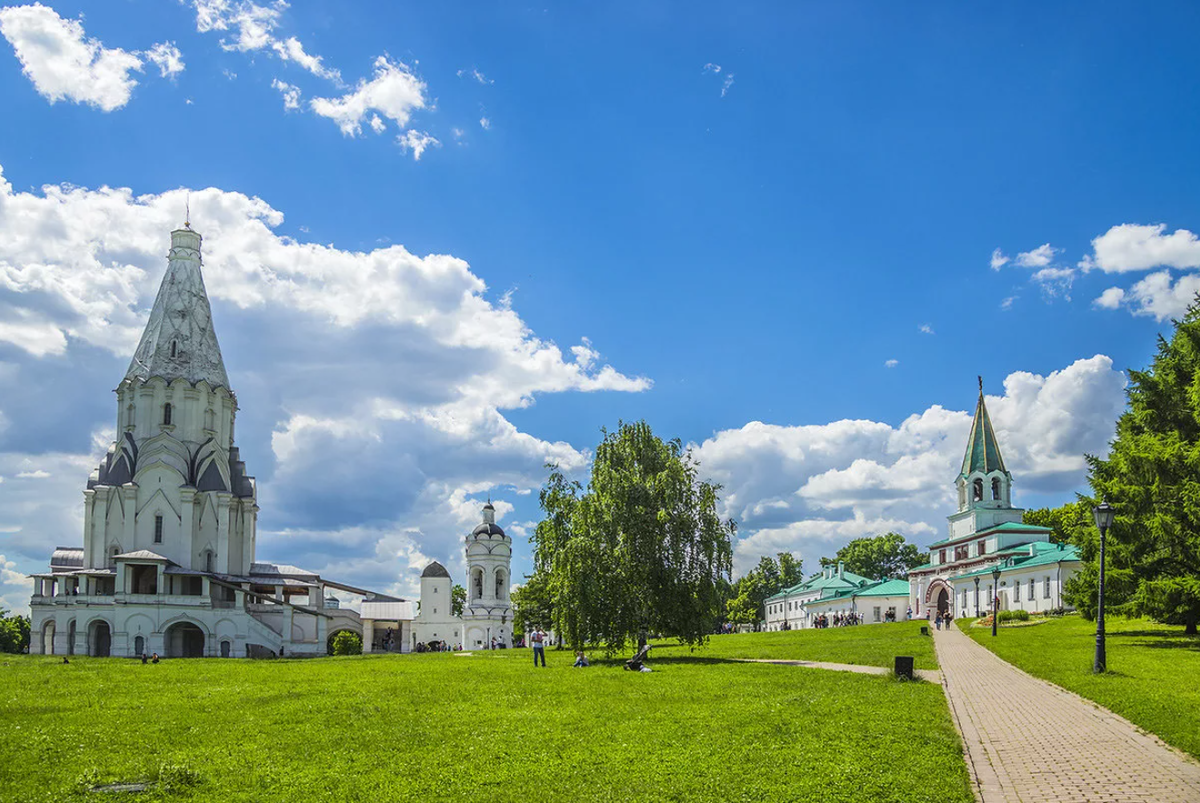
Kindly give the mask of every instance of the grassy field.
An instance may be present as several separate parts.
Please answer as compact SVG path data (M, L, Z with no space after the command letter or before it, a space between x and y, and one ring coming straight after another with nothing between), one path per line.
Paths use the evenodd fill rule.
M962 628L980 643L1022 669L1097 702L1171 744L1200 758L1200 638L1183 636L1182 628L1156 624L1147 620L1113 617L1106 620L1108 674L1092 675L1096 625L1076 615L1030 627L1002 628L994 640L988 628Z
M691 653L687 647L668 642L655 644L659 655L688 655L721 658L795 659L887 667L891 667L895 656L913 656L915 668L938 669L932 637L919 635L920 626L929 626L924 620L888 624L878 624L839 628L794 630L783 632L733 634L714 637L703 647Z
M572 670L570 654L551 650L548 669L533 669L527 650L461 655L377 656L296 661L176 660L148 666L128 660L73 658L69 666L47 656L0 660L0 801L112 800L120 796L86 793L86 783L166 778L176 784L133 799L356 801L431 800L610 800L971 801L960 745L939 686L848 673L733 662L712 654L728 649L718 638L705 654L655 659L653 673L629 673L611 665ZM828 649L821 656L842 661L849 657ZM750 651L754 638L740 637Z

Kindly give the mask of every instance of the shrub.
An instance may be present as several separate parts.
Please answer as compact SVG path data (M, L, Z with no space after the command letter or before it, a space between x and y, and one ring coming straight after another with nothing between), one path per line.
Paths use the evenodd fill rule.
M1030 617L1029 612L1021 609L1000 611L998 615L1000 622L1015 621L1028 621Z
M336 656L347 655L358 655L362 654L362 638L354 632L344 630L335 634L332 641L331 654Z

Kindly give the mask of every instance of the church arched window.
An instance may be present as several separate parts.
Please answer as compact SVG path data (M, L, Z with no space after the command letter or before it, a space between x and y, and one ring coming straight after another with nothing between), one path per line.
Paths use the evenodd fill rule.
M109 568L115 568L116 564L116 557L120 552L119 546L115 545L110 546L109 553Z
M164 403L163 414L163 425L169 425L172 423L172 406L170 402Z
M475 569L473 573L473 581L474 599L480 599L483 595L483 573L481 569Z
M154 535L153 542L156 544L161 544L163 540L163 515L156 515L154 519Z
M170 350L170 354L171 358L175 358L177 355L177 341L172 340Z
M1001 484L999 478L993 478L992 483L992 500L1001 500Z
M504 599L505 579L505 575L503 570L497 569L495 576L495 595L496 599Z
M981 478L976 478L973 483L973 499L976 501L983 501L983 482Z

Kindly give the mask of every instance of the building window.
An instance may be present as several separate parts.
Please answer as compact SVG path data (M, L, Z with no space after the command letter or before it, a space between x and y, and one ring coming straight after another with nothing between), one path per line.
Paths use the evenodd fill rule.
M114 568L116 565L116 557L119 553L119 547L113 544L109 551L109 568Z
M163 425L170 425L172 422L172 406L169 402L164 404L163 415Z
M204 553L205 561L205 571L211 573L215 571L215 556L213 551L208 550Z
M873 609L873 614L874 622L879 623L881 620L881 607L875 606Z
M944 564L946 561L946 550L942 548L939 552L939 556L938 560L939 564Z
M161 544L163 539L163 519L162 515L155 515L154 532L154 538L153 540L155 544Z
M1032 601L1035 597L1035 582L1032 578L1029 580L1028 587L1027 600Z
M999 478L993 478L991 486L992 486L992 499L997 501L1001 499L1001 486Z
M981 541L977 543L977 556L982 556L986 554L986 541Z
M173 340L171 343L170 354L171 358L175 358L177 355L177 341Z
M1048 576L1044 578L1043 595L1044 599L1051 599L1051 578Z
M976 478L973 483L973 499L976 501L983 501L983 482L981 478Z

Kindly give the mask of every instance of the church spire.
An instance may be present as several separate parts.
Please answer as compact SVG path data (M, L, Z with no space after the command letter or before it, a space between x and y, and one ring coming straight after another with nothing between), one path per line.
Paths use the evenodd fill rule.
M168 266L141 339L127 372L126 379L144 381L157 375L169 382L179 378L187 379L193 385L204 379L212 387L230 388L220 349L212 322L211 309L201 272L201 235L190 228L190 219L183 228L172 231Z
M965 477L975 472L986 474L996 471L1007 472L1005 467L984 399L982 380L979 376L979 394L975 414L960 474Z

